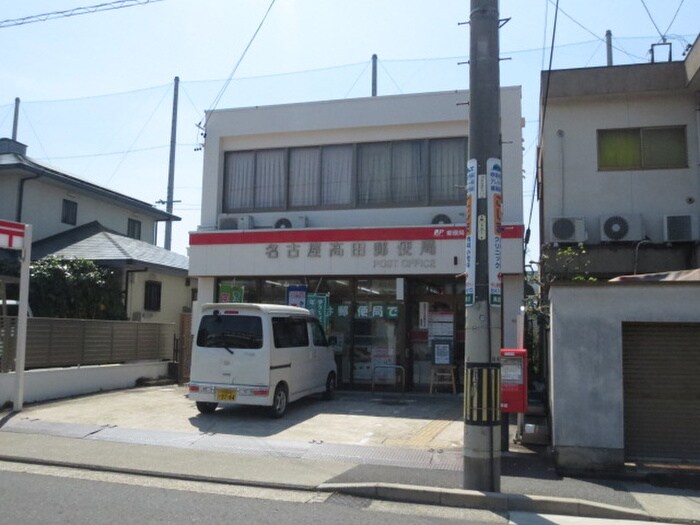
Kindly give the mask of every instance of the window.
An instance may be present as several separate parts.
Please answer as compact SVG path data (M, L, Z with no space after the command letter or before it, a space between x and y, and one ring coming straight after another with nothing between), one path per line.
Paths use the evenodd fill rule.
M307 322L305 318L285 317L272 318L273 337L276 348L284 348L309 346L309 339L307 326Z
M686 131L684 125L674 127L636 128L598 130L598 170L651 169L662 169L683 168L688 167Z
M290 154L289 177L289 201L290 207L294 207L317 206L320 198L321 162L321 148L318 147L314 148L296 148L291 150Z
M66 224L73 225L77 225L77 202L65 199L63 199L62 212L62 216L61 221Z
M197 335L197 346L204 347L257 349L262 348L263 338L262 321L259 316L241 315L221 315L218 311L214 311L213 315L206 315L202 317Z
M467 138L425 139L273 149L225 153L223 193L223 213L236 213L250 211L347 207L378 207L388 205L415 205L433 203L456 203L464 201L464 193L459 188L464 187L466 176Z
M144 310L151 311L160 311L161 305L161 291L162 283L157 281L146 281L145 286L144 306Z
M317 319L309 320L311 327L314 346L328 346L324 331L320 323Z
M127 236L134 239L141 240L141 221L129 218L127 228Z
M353 203L353 191L352 191L354 147L351 145L340 145L338 146L327 146L322 148L322 160L321 197L323 206L330 206L349 205Z
M456 138L452 139L431 140L430 145L430 193L431 201L445 202L463 198L464 193L458 189L466 184L467 140Z

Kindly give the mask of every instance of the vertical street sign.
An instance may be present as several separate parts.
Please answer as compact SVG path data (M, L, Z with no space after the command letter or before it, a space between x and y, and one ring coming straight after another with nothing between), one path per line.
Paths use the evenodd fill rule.
M13 402L13 409L16 413L22 410L24 398L24 373L25 369L28 298L31 256L32 226L9 221L0 220L0 248L12 249L21 251L20 258L21 263L20 272L19 305L16 342L15 375L16 382L15 395Z
M477 161L474 159L469 159L467 166L466 193L466 242L465 265L465 305L470 306L474 305L476 294L476 233L477 211L476 200L477 202Z
M489 302L491 306L502 306L502 186L502 171L500 159L489 158L487 162L488 186L488 208L489 242L488 248L489 256Z

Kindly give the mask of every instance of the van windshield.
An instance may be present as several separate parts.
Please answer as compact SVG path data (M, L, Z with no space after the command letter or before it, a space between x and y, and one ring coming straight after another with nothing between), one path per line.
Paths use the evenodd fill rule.
M261 318L257 316L235 315L216 315L204 315L201 320L197 336L197 345L201 347L256 349L262 347L263 338Z

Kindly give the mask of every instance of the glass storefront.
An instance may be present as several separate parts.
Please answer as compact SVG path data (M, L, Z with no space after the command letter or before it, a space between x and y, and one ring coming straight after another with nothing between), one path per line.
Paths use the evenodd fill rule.
M373 382L377 388L395 388L403 378L407 389L426 390L430 383L431 366L435 364L436 344L439 351L438 360L449 359L450 364L461 365L464 355L464 286L461 278L421 277L404 278L367 278L283 277L246 279L223 278L218 280L217 300L301 305L315 311L324 324L328 335L336 337L336 358L340 385L345 388L369 389Z

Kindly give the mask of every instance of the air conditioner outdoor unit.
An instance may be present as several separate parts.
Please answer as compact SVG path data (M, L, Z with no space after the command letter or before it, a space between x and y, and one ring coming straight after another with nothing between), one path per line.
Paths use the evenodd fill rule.
M558 243L571 243L584 242L587 238L585 227L585 222L583 217L552 217L550 220L550 226L549 230L551 242Z
M432 218L431 223L434 224L453 224L452 220L448 215L444 214L437 214Z
M249 230L254 228L254 218L251 216L242 216L237 219L237 225L239 230Z
M299 215L299 216L280 217L275 223L274 226L277 229L282 229L293 228L297 229L302 228L306 228L308 224L308 221L306 216Z
M233 230L238 228L238 221L236 217L231 215L219 215L218 228L220 230Z
M623 215L619 214L605 215L600 217L600 237L602 242L613 242L636 241L642 240L644 236L642 217L640 214Z
M699 239L698 232L698 217L694 215L668 215L664 217L664 242L677 242L694 241Z

